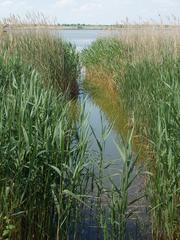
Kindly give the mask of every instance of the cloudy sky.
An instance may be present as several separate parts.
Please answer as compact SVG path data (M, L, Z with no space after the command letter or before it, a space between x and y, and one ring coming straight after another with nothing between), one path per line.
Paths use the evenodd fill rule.
M180 0L0 0L0 18L8 17L11 14L15 14L21 16L28 12L42 12L44 15L58 18L57 19L59 23L96 23L109 24L123 21L127 16L130 21L139 21L141 18L145 21L151 19L151 18L155 20L159 19L159 13L165 20L168 16L175 15L178 19L180 16Z

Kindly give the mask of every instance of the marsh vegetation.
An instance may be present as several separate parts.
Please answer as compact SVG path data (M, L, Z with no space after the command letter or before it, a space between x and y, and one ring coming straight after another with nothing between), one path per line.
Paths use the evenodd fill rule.
M0 54L0 106L0 153L1 157L0 168L1 175L0 182L0 233L1 239L81 239L82 232L81 225L86 222L87 215L83 213L89 209L93 210L93 219L96 223L97 232L100 230L107 240L110 236L109 226L114 225L112 238L122 235L122 240L126 234L126 222L128 215L128 189L132 182L131 176L134 166L134 161L131 150L131 139L122 151L125 171L121 174L119 170L119 178L123 180L121 185L117 186L112 182L112 190L104 188L104 171L107 167L104 163L103 154L105 141L112 127L102 127L102 136L100 140L88 124L87 117L84 112L84 104L78 108L77 112L73 116L73 99L78 95L78 86L77 81L80 71L79 57L74 47L46 31L30 31L19 34L19 32L3 33L0 42L1 47ZM92 133L99 150L95 159L88 149L88 138ZM115 208L119 209L119 214L113 214ZM105 205L103 195L107 200ZM106 221L105 215L110 215Z
M129 32L117 38L109 39L100 39L93 43L89 49L84 50L82 58L87 70L87 74L89 81L95 77L99 76L98 82L106 86L112 85L119 94L119 97L123 103L124 108L129 114L129 119L133 119L132 125L135 129L138 138L142 140L142 148L145 148L146 156L144 160L148 173L146 179L146 195L150 205L150 213L152 225L153 239L177 239L179 235L179 168L180 150L179 146L180 142L180 80L180 38L179 31L174 30L170 33L147 28L141 31L133 32ZM108 79L103 76L108 75Z
M74 46L47 31L34 31L2 33L0 37L0 186L0 239L30 239L85 239L83 232L88 229L95 229L94 239L148 239L146 232L151 229L143 225L144 218L138 219L139 206L146 203L151 224L153 239L178 239L179 189L179 130L180 102L179 87L180 66L179 47L180 39L177 31L172 36L162 35L152 32L143 32L139 35L133 34L124 35L120 37L99 39L81 53L77 52ZM113 98L112 102L115 107L109 116L111 124L101 123L101 134L97 135L96 131L90 126L85 109L86 101L80 102L76 101L79 93L78 80L82 63L86 68L86 79L84 88L94 87L103 90L107 103ZM111 174L107 175L106 169L114 166L114 159L107 161L105 155L106 142L113 127L113 123L118 131L122 131L122 137L120 143L115 143L118 153L118 157L121 167ZM130 190L138 178L142 178L141 192L130 197ZM101 95L97 100L97 104L102 106L103 112L110 112L111 106L100 101ZM138 231L133 232L129 231L128 225L130 221L137 225L142 231L140 235ZM95 142L96 152L92 151L89 144L90 138ZM143 154L134 146L137 138ZM115 114L119 117L125 113L125 117L120 120L114 118ZM143 161L143 171L140 165ZM114 177L119 180L114 181Z

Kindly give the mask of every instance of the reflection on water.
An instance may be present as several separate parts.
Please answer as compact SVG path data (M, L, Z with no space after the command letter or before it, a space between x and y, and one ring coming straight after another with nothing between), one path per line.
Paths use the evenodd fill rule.
M80 51L85 48L86 48L94 41L99 37L106 36L112 36L112 30L111 32L107 30L63 30L57 31L56 29L55 34L57 35L68 41L69 41L75 45L78 51ZM115 35L115 32L114 33Z
M84 67L81 72L81 76L79 82L80 87L80 91L79 102L85 102L85 111L88 116L89 124L93 129L97 138L100 139L102 138L102 127L108 128L108 126L112 125L112 129L106 140L105 148L103 154L104 163L111 166L107 167L104 173L106 177L104 181L105 187L111 187L108 177L116 173L120 174L119 173L122 168L122 164L119 152L115 144L121 144L122 140L121 136L125 137L127 134L127 118L119 101L118 93L115 91L108 92L110 91L102 84L97 84L95 77L93 82L92 79L87 79ZM111 36L118 33L109 31L101 30L62 30L60 31L56 31L56 34L66 40L71 42L76 45L77 49L81 50L87 47L94 41L99 37L106 36ZM89 141L89 148L94 154L99 151L97 143L93 135L91 135ZM114 176L113 179L115 183L119 184L119 176Z
M94 129L95 133L98 138L101 138L101 132L102 126L108 126L109 124L113 124L113 129L110 134L106 142L106 146L104 154L104 158L108 160L113 160L119 158L119 154L116 147L114 143L115 142L119 143L121 140L120 133L122 129L119 125L124 126L124 115L120 113L122 110L119 104L118 97L116 96L111 97L107 95L104 95L102 91L100 92L97 91L95 92L92 91L93 85L85 89L84 85L85 79L85 73L86 72L82 71L80 82L81 93L80 96L80 101L86 100L86 105L85 110L89 117L89 122L90 126ZM101 30L62 30L60 31L56 31L56 35L57 34L64 39L69 41L76 45L76 48L80 51L85 48L86 48L94 41L99 37L106 36L111 36L116 32ZM93 137L91 138L92 147L95 151L97 146ZM123 119L118 119L120 117Z
M92 127L97 138L101 141L104 130L106 132L110 128L112 128L106 139L105 143L105 147L103 153L104 175L104 187L111 188L111 183L109 180L109 175L118 186L120 179L119 176L120 171L122 168L122 164L118 150L115 144L121 144L122 139L119 131L120 129L117 124L119 122L117 112L119 115L121 111L118 105L119 101L118 102L118 97L114 98L101 88L94 86L90 79L86 79L85 69L82 69L80 84L81 92L80 99L79 97L80 102L85 102L85 112L87 113L90 126ZM99 152L98 145L93 134L89 138L89 148L94 154ZM118 174L112 177L111 176L116 173Z
M122 138L126 136L128 131L127 124L127 117L123 110L118 95L116 91L111 91L101 84L98 85L96 81L90 81L90 79L86 79L85 70L86 69L82 69L81 76L79 81L80 89L79 102L84 102L86 99L85 110L89 117L89 124L93 129L97 138L101 140L102 132L102 127L113 125L112 129L106 141L106 143L103 156L105 164L112 163L111 166L105 169L104 174L106 177L104 181L104 186L107 188L111 187L108 177L109 176L116 173L119 173L122 168L122 164L119 153L115 144L121 144ZM104 36L113 35L109 31L97 30L63 30L55 33L76 45L78 51L80 51L88 46L99 37ZM97 224L94 218L89 218L90 213L83 213L88 216L88 220L82 223L79 227L79 239L91 240L92 239L98 239L103 240L103 235L99 228L97 228ZM140 233L137 228L137 225L132 221L127 222L127 232L131 232L137 234L131 239L145 239L138 235ZM93 135L91 135L89 140L90 144L89 148L95 153L99 150L95 139ZM112 178L116 185L120 184L120 177L116 175ZM132 195L135 195L139 188L135 186L130 190Z

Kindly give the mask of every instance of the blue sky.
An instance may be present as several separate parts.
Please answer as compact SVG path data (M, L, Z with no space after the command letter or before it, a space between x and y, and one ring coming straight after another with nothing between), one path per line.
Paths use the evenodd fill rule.
M0 0L0 18L8 17L10 14L14 14L22 16L28 12L41 12L45 15L55 18L56 16L57 21L61 23L95 23L110 24L123 21L127 16L130 22L136 21L137 23L141 18L145 21L151 19L157 20L159 19L158 15L160 14L165 20L168 16L175 15L178 19L180 16L180 0Z

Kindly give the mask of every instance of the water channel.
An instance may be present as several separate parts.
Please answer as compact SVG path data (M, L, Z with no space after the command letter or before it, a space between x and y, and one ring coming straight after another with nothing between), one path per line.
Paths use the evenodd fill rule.
M111 163L109 167L105 171L105 175L109 176L118 174L113 177L113 181L119 185L119 174L122 168L122 163L119 152L115 143L121 145L122 141L122 137L126 137L128 131L127 126L128 119L125 112L123 110L118 94L113 94L96 84L89 82L86 78L86 73L84 68L82 68L79 84L80 89L79 100L81 104L85 101L85 111L88 116L89 125L93 128L97 138L100 139L102 134L102 126L112 126L112 129L107 139L106 138L106 143L103 157L106 164ZM55 34L67 41L69 41L77 47L77 51L81 52L91 44L95 40L100 37L107 37L117 33L118 32L113 32L101 30L62 30L55 33ZM94 222L85 222L85 226L83 228L83 233L81 234L81 238L87 240L98 239L102 240L104 236L97 236L97 230ZM137 180L134 184L130 191L130 195L136 195L141 187L141 181ZM94 152L98 151L97 144L93 135L91 135L89 141L91 144L90 146ZM128 231L134 231L137 235L137 230L135 224L131 222L128 225ZM110 188L110 182L106 181L105 186ZM144 239L138 235L138 238L134 237L133 239ZM94 228L91 226L94 225Z

